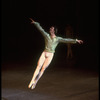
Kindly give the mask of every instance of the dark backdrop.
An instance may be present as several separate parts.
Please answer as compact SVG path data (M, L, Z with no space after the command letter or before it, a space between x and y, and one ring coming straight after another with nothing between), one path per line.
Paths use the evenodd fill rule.
M57 35L64 37L65 37L65 28L67 24L69 24L73 27L74 33L74 38L82 39L85 43L81 45L77 44L73 45L72 50L73 48L74 58L76 66L85 68L94 69L98 69L98 64L99 46L99 42L98 33L99 35L98 28L98 17L99 19L98 10L98 0L2 0L1 3L1 13L2 25L1 29L2 29L1 35L2 45L2 64L9 62L12 63L16 63L21 62L29 64L33 64L37 63L37 61L40 55L44 48L44 40L41 34L36 28L34 25L30 24L30 20L29 19L30 17L39 22L43 28L47 31L48 31L50 26L55 24L58 28L58 33ZM59 44L59 45L56 49L55 57L54 58L53 63L62 62L64 65L66 62L67 49L66 44Z

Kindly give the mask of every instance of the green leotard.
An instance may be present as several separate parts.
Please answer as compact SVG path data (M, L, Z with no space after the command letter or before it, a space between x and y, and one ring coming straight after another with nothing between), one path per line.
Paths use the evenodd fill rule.
M34 24L42 34L44 36L45 42L45 51L49 52L54 53L56 48L58 44L58 43L62 42L60 43L76 43L76 39L64 38L56 36L55 38L50 38L52 37L48 34L50 33L45 32L43 28L42 28L38 22L34 22Z

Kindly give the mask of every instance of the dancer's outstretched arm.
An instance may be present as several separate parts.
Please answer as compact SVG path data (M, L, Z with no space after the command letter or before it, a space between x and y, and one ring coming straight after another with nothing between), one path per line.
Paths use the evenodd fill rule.
M31 24L34 24L37 28L42 34L43 36L47 38L49 34L46 32L45 31L40 25L39 23L35 21L31 18L28 18L31 20Z
M59 37L59 42L66 43L77 43L78 42L80 44L84 42L81 40L76 39L66 38Z

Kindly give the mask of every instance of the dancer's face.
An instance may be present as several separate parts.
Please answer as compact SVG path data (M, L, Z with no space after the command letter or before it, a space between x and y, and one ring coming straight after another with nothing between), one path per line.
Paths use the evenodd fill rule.
M50 29L50 35L53 36L55 35L55 31L53 25Z

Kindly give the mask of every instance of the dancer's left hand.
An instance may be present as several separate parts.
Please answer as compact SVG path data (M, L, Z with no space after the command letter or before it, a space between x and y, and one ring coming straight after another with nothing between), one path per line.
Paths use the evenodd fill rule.
M77 40L79 39L75 40L80 44L84 43L83 42L82 40Z

